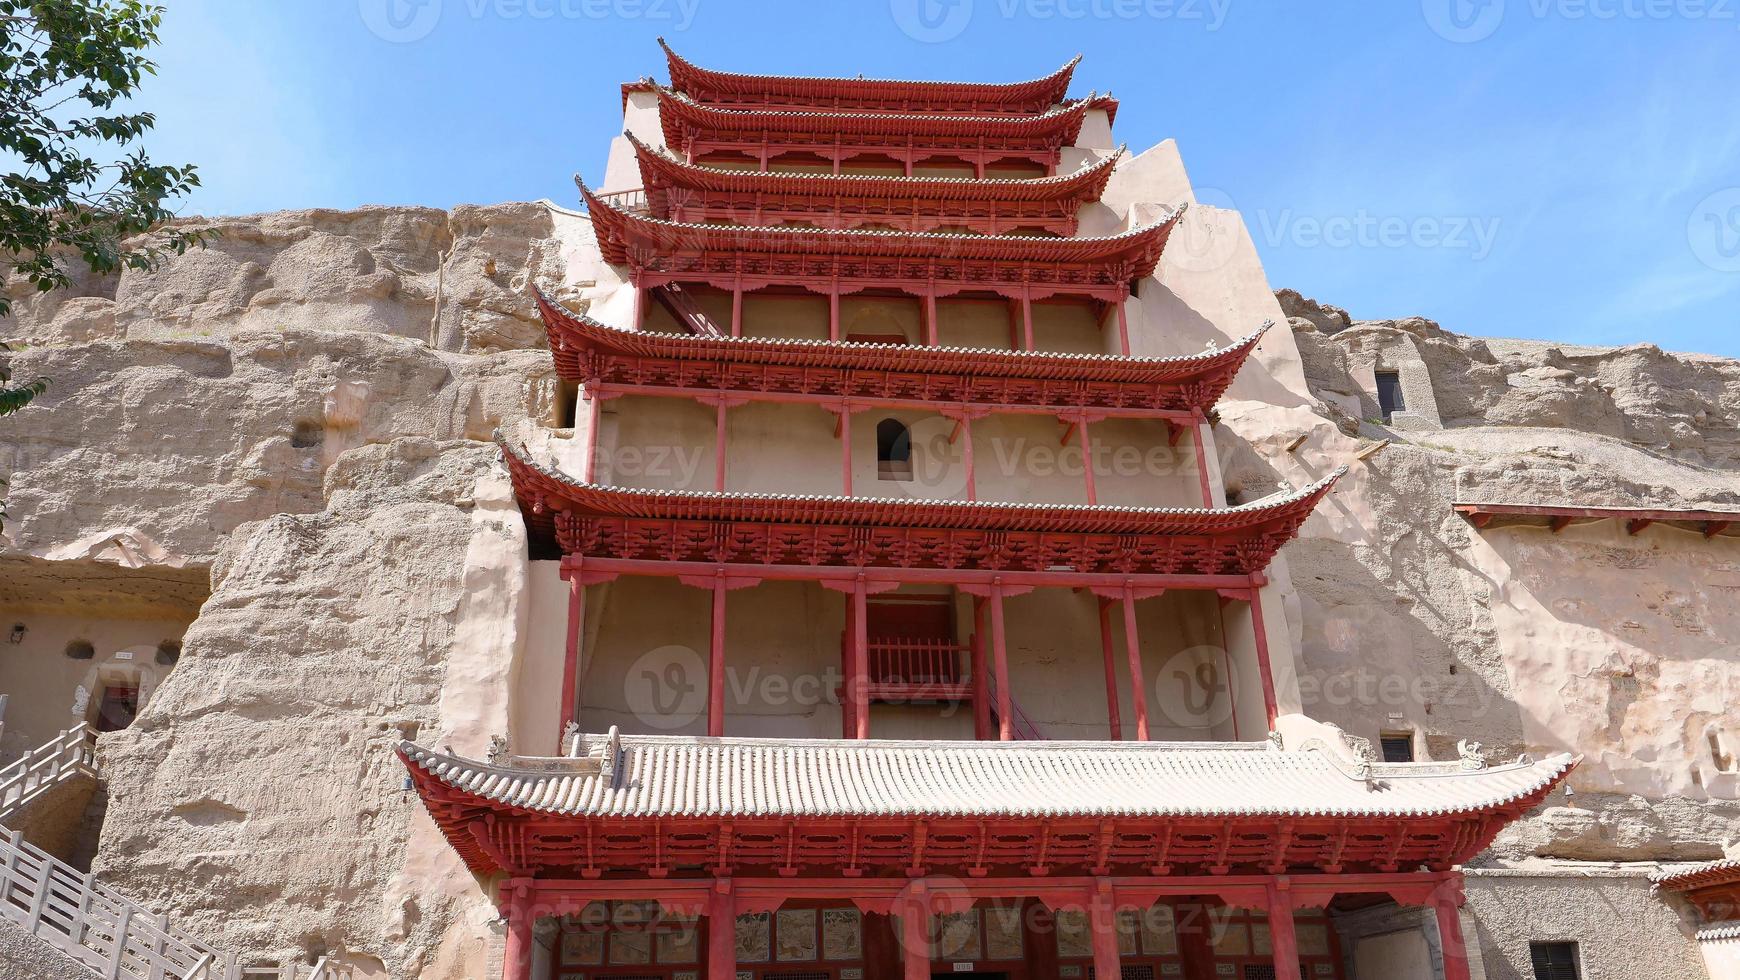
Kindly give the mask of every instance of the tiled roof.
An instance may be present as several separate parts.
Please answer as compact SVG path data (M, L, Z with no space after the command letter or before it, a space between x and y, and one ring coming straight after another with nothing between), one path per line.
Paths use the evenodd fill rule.
M1200 353L1154 357L980 348L938 347L809 339L690 335L619 329L566 309L534 283L533 288L540 312L550 330L551 349L592 348L640 356L703 359L794 367L835 367L846 369L972 374L977 376L1147 384L1180 383L1238 369L1273 324L1267 321L1250 335Z
M1708 942L1740 940L1740 921L1730 921L1705 926L1698 931L1697 938L1700 942Z
M1309 486L1228 508L1146 507L739 492L651 489L590 484L539 464L523 447L515 446L497 434L505 458L516 478L539 483L589 512L634 518L792 522L836 525L1019 530L1105 534L1192 535L1241 530L1279 522L1291 525L1303 520L1348 470L1342 466Z
M971 137L994 141L1006 139L1046 139L1056 146L1069 145L1077 138L1088 109L1094 106L1098 94L1064 103L1037 114L972 116L935 113L885 113L723 109L705 105L661 86L656 88L667 145L681 145L686 127L697 127L705 133L788 133L902 137Z
M770 171L729 170L684 162L645 144L629 132L626 136L636 150L644 178L665 174L677 185L723 191L789 193L815 188L817 192L857 194L865 197L934 200L1047 201L1075 198L1097 200L1117 160L1126 152L1125 146L1070 173L1030 179L1007 178L923 177L799 173Z
M570 759L517 759L505 767L474 762L402 742L398 748L406 762L461 793L497 805L537 813L590 817L873 817L893 815L948 817L1434 817L1486 812L1534 797L1560 781L1575 763L1568 754L1467 772L1455 764L1375 764L1368 779L1325 750L1281 751L1271 744L1083 742L1038 743L784 740L659 736L585 737L581 757Z
M1657 886L1672 891L1685 891L1713 885L1740 882L1740 859L1726 859L1691 865L1670 865L1652 875L1651 879Z

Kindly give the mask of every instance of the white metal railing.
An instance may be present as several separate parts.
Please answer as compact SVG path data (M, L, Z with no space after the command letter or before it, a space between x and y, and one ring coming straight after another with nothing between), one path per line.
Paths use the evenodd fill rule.
M28 752L16 762L0 770L0 821L5 821L21 807L63 779L76 774L95 776L94 732L84 723L64 731L52 741Z
M181 934L170 926L167 916L154 915L136 903L24 841L21 832L10 832L0 846L0 917L13 922L58 951L108 980L233 980L240 976L237 959Z
M597 193L596 197L620 210L643 213L649 210L646 190L642 188L634 188L621 191L606 193Z

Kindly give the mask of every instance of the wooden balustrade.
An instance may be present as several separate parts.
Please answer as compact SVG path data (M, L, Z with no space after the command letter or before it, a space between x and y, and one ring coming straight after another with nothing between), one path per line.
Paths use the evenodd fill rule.
M9 819L15 812L62 779L77 774L95 776L95 733L83 723L60 733L53 741L26 752L19 760L0 770L0 822Z

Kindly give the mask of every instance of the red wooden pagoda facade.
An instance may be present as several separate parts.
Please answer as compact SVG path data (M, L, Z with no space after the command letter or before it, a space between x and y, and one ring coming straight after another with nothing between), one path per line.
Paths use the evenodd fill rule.
M1067 97L1075 62L1038 81L1002 85L753 76L703 70L667 50L671 82L627 87L656 102L661 131L629 134L642 187L584 195L601 255L633 291L626 325L609 325L536 293L558 375L578 397L573 423L586 462L566 471L514 439L501 446L535 557L558 558L569 601L559 689L560 754L472 761L406 743L399 749L430 812L470 868L496 886L507 929L504 976L513 980L858 980L951 973L1012 978L1346 976L1328 910L1392 901L1431 907L1444 940L1444 977L1464 980L1458 867L1565 778L1572 760L1381 765L1344 740L1286 735L1275 658L1264 606L1269 567L1341 476L1229 508L1211 461L1213 408L1262 341L1264 326L1232 344L1174 358L1133 358L1126 304L1134 284L1154 276L1184 209L1112 236L1080 237L1077 216L1103 193L1118 152L1058 172L1090 112L1114 113L1110 99ZM711 595L703 735L623 734L587 719L589 587L631 578L666 579ZM799 582L844 607L836 703L841 737L742 738L728 715L727 668L772 652L726 648L735 591ZM1158 742L1138 604L1167 594L1205 596L1209 607L1244 612L1256 689L1234 741ZM1051 684L1104 687L1105 738L1046 741L1021 712L1010 651L1039 642L1010 628L1010 600L1044 590L1097 598L1098 629L1058 646ZM596 464L609 404L702 406L713 415L712 473L684 486L613 484ZM752 405L831 414L840 476L819 494L736 489L730 415ZM896 412L941 416L965 469L959 492L936 496L864 491L853 419ZM1070 502L998 498L975 459L974 434L1007 419L1050 419L1087 462ZM1142 422L1193 460L1185 498L1111 503L1090 460L1105 430ZM965 598L967 643L873 633L878 600L940 591ZM971 738L895 738L872 727L875 704L957 704L971 711ZM916 330L863 337L841 318L846 297L917 304ZM788 334L748 308L746 296L826 299L826 318ZM993 304L1006 319L988 343L962 343L947 311L964 302ZM803 452L811 484L836 464Z

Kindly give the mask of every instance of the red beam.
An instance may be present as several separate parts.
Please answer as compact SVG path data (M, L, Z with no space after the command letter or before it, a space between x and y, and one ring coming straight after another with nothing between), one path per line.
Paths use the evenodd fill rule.
M885 568L863 569L845 566L767 565L738 563L703 563L649 559L587 558L583 559L588 572L659 577L689 576L719 572L735 577L785 581L813 581L849 583L862 574L873 581L913 584L989 586L998 579L1011 586L1079 588L1121 588L1127 583L1143 589L1222 590L1248 593L1253 587L1253 575L1179 575L1088 573L1069 571L1018 571L916 568Z

